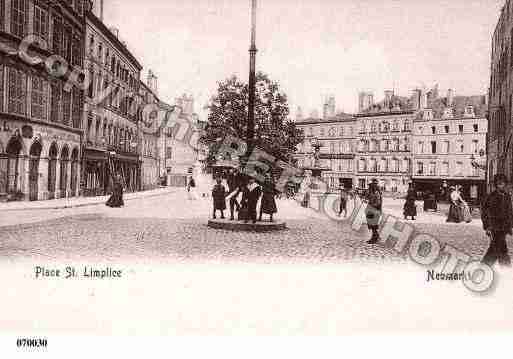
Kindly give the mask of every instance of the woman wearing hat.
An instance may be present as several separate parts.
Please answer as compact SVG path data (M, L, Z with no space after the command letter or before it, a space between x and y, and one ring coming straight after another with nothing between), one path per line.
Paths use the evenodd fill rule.
M464 221L464 205L466 204L461 195L458 189L459 186L451 186L450 189L449 199L450 201L450 207L448 215L446 222L453 223L460 223Z

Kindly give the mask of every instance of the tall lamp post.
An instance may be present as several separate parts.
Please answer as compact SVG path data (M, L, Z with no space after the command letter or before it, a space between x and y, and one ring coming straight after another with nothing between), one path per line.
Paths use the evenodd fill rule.
M256 78L256 55L257 51L256 44L256 20L257 4L257 0L251 0L252 4L251 15L251 45L249 50L250 56L249 90L248 118L247 125L247 152L246 154L248 159L252 151L254 138L255 126L254 116L255 106Z

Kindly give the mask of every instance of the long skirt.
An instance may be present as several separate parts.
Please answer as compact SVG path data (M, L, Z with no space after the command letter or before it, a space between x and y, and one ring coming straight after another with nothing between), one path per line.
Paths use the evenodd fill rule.
M116 191L111 195L111 196L106 203L106 207L107 206L114 208L118 208L124 206L123 196L122 192Z
M446 222L453 223L461 223L463 220L463 208L457 205L453 204L451 204Z
M261 200L261 212L265 214L272 214L277 213L277 206L275 200L274 195L269 193L264 193Z
M416 201L408 200L407 200L404 206L403 210L403 214L405 217L410 216L414 217L417 216L417 208L415 202Z

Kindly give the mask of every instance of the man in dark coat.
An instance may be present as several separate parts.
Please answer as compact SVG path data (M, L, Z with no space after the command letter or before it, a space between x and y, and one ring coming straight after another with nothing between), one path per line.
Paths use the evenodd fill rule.
M487 197L482 206L482 217L483 227L488 237L490 237L490 245L488 250L481 261L489 265L493 265L498 260L501 265L511 266L511 260L507 249L506 234L512 234L513 220L513 212L511 199L510 195L506 192L507 179L505 175L501 174L497 174L494 179L495 190Z
M226 195L225 188L222 184L221 178L218 177L216 180L216 184L213 189L212 191L213 203L213 218L216 219L216 212L217 210L221 211L221 219L224 219L224 211L226 208L226 199L225 201Z
M380 238L378 230L381 217L382 209L382 195L379 189L377 180L373 180L369 187L369 191L366 197L368 204L366 210L366 215L368 227L372 232L371 239L366 243L370 244L374 244L378 242Z
M245 219L244 219L246 223L251 219L254 224L257 220L257 204L262 192L260 186L256 182L254 178L249 178L247 187L245 189L242 200L243 204L246 210L246 215Z

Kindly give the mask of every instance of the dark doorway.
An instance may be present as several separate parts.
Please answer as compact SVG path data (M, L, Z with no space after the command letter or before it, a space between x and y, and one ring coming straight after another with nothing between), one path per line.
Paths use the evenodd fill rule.
M56 171L58 152L56 143L53 143L50 148L49 153L48 177L48 193L49 191L48 198L50 199L54 199L55 197L56 183Z
M29 171L29 201L38 201L38 190L39 172L40 154L41 156L42 147L39 142L35 142L32 146L30 150Z

